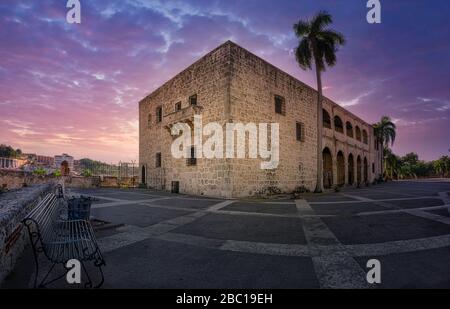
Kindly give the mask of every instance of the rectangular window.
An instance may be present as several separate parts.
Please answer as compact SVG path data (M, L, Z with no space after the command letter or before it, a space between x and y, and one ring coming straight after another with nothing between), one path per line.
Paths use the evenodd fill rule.
M193 166L197 165L197 160L196 155L195 146L191 146L190 151L190 156L187 160L187 165L189 166Z
M275 112L278 114L285 115L285 99L282 97L277 95L274 97L275 105Z
M190 105L197 105L197 95L195 95L197 94L193 95L189 97L189 101Z
M305 142L305 133L304 124L301 122L297 122L296 125L296 137L297 141Z
M175 111L180 111L181 109L181 102L177 102L175 105Z
M161 153L159 152L157 154L156 152L155 162L155 166L158 167L156 168L161 167Z
M158 106L160 107L157 107L156 112L156 116L158 124L160 122L162 122L162 106Z
M150 113L148 116L147 123L148 128L152 127L151 126L151 122L152 118Z
M372 165L372 173L375 173L375 166L373 162Z

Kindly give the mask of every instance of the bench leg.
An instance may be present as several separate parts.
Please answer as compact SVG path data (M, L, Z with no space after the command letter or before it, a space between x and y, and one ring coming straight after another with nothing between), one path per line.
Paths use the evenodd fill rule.
M99 261L101 262L95 261L94 262L94 266L97 267L101 277L99 284L93 285L93 283L83 262L81 263L82 265L82 267L88 279L88 280L85 284L85 288L99 288L103 285L104 281L104 276L102 268L103 265L105 265L104 261Z
M104 281L104 276L103 272L102 267L103 266L105 265L104 261L99 262L95 261L97 262L94 262L94 264L98 269L100 273L101 277L101 279L99 283L95 286L93 287L95 288L99 288L103 285Z
M84 264L84 262L80 261L80 262L88 280L85 284L84 287L87 288L92 288L92 281Z
M39 274L39 267L38 256L35 250L34 245L33 248L33 252L35 263L35 270L34 281L33 288L37 288L37 282Z
M67 275L67 271L63 263L62 265L65 270L64 273L53 279L47 282L46 281L53 269L57 264L58 263L53 263L48 272L44 278L39 285L39 288L45 288L47 285L52 283L58 280L59 280Z
M30 225L24 224L27 228L28 233L33 253L34 260L35 264L35 271L33 288L37 288L37 284L39 273L39 263L38 259L39 257L39 253L43 251L42 247L38 245L39 240L38 235L36 232L32 232L29 226Z

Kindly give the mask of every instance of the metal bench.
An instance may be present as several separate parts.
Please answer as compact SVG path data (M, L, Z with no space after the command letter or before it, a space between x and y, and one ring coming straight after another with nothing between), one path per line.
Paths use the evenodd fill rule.
M68 270L66 267L66 262L72 259L78 259L87 278L86 287L100 287L104 281L104 277L102 267L106 265L99 248L90 222L86 220L69 220L67 212L67 202L64 200L61 188L57 188L56 192L47 194L27 216L23 221L24 224L27 228L34 255L36 271L34 281L34 287L43 287L65 276ZM38 258L40 253L44 253L46 257L52 264L49 270L41 282L37 285L39 270L39 265ZM94 286L90 277L84 264L86 261L92 261L99 271L101 276L100 282ZM63 274L49 281L46 281L56 264L62 264L65 270Z

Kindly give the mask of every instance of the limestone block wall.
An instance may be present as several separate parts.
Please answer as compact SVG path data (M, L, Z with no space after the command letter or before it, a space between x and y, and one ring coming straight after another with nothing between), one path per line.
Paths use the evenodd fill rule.
M260 165L260 160L250 159L232 159L232 174L233 196L243 196L259 194L271 189L277 189L283 192L291 192L301 185L313 190L315 185L316 157L317 141L315 91L267 62L236 45L232 45L231 50L232 75L230 92L232 121L237 122L278 123L280 130L280 158L278 167L273 170L261 170ZM282 96L285 101L285 110L283 115L275 113L275 96ZM304 123L305 141L297 141L296 134L296 122Z
M94 188L100 186L101 182L101 181L100 177L94 177L96 176L91 177L75 176L67 176L69 177L65 177L65 183L66 187L71 188Z
M352 183L349 183L349 179L348 175L349 165L348 159L351 153L354 159L354 169L356 175L357 171L357 160L359 156L362 163L361 167L362 181L364 183L364 159L367 159L368 183L372 182L381 173L380 164L380 152L375 149L375 140L373 127L369 124L327 98L324 98L323 107L328 113L331 119L331 128L323 128L323 149L328 148L331 153L333 161L333 184L339 184L338 179L338 167L336 163L337 156L340 151L343 154L345 162L345 184L350 185L357 185L357 176ZM343 125L343 132L337 132L335 125L334 117L339 117ZM347 122L351 124L353 132L353 137L348 136L346 126ZM361 132L361 140L356 139L356 130L357 126ZM363 135L365 131L367 135L367 143L364 142Z
M3 190L13 190L21 188L27 186L38 184L44 184L49 182L56 181L60 178L52 176L39 176L29 172L9 170L0 170L0 188L3 188Z
M48 193L54 188L53 184L49 183L24 188L6 193L0 194L0 284L13 268L17 260L21 255L25 247L29 242L28 235L25 228L21 222L28 212Z
M317 126L316 91L310 87L248 51L229 41L217 48L193 64L139 102L140 142L139 152L140 170L140 182L157 189L170 190L173 181L179 182L180 192L201 195L228 197L250 196L267 193L271 191L290 192L301 186L313 191L316 183L317 145ZM244 158L240 159L212 159L198 158L196 166L189 166L184 159L173 159L170 148L174 138L170 134L171 125L181 121L192 125L193 116L202 114L203 125L212 122L219 122L224 128L227 123L278 123L280 130L280 155L278 168L271 170L264 170L260 168L261 159ZM324 97L323 105L330 115L333 123L334 116L338 115L344 123L344 133L336 132L334 126L323 130L323 148L329 148L332 157L333 183L337 184L338 167L336 163L336 155L342 151L346 163L350 153L354 156L355 171L358 156L368 162L368 177L371 182L380 172L380 153L374 149L373 127L330 100ZM347 121L365 131L368 139L367 144L345 135L345 125ZM284 101L283 114L275 113L275 96L281 96ZM304 139L297 141L296 130L297 121L303 125ZM189 99L193 95L197 95L197 107L190 106ZM348 183L348 164L344 163L345 183ZM162 122L157 120L157 109L162 106ZM161 167L156 166L156 153L161 153ZM224 133L224 145L226 140Z
M174 138L170 134L170 126L179 121L191 122L195 114L201 114L203 123L216 122L224 124L227 117L229 73L229 67L228 48L217 48L166 83L144 99L139 103L140 135L139 159L140 163L140 181L145 173L144 180L148 186L159 189L170 190L172 181L178 181L180 185L180 192L214 196L230 196L228 163L226 159L198 159L196 166L187 166L187 159L176 159L172 157L170 148ZM189 97L197 95L197 108L190 106ZM157 121L157 109L161 105L163 118L161 122ZM161 153L161 167L156 167L156 153ZM175 110L177 102L181 102L181 110Z

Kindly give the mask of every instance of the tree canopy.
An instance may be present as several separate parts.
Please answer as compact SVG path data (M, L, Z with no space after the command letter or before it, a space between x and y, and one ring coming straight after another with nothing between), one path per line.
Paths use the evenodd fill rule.
M0 157L15 158L19 157L22 153L21 149L15 149L9 145L1 144L0 147Z

